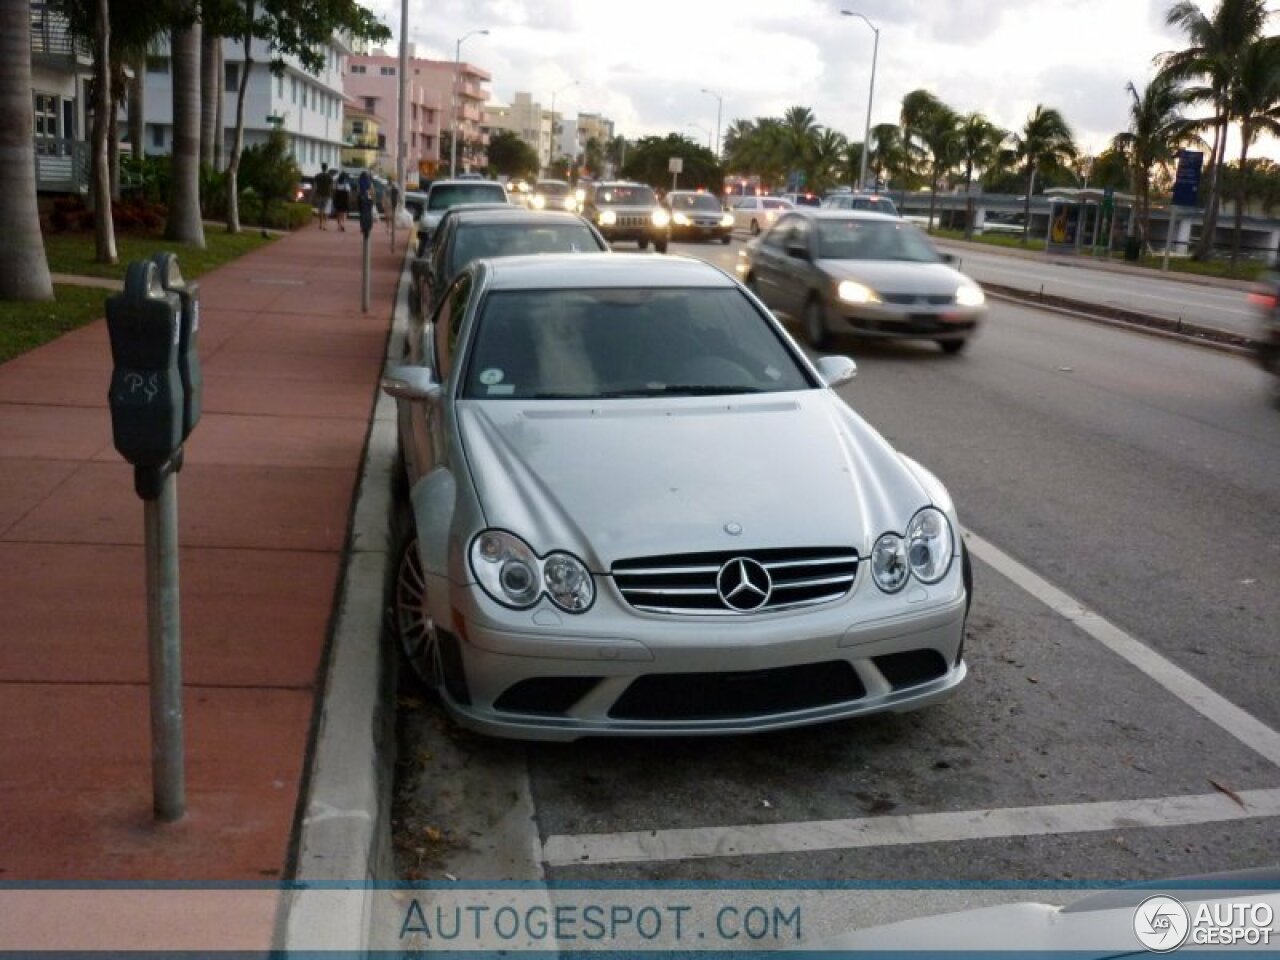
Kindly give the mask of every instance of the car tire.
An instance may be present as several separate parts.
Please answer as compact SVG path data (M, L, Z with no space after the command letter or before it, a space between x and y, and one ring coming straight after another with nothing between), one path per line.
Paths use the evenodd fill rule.
M406 523L407 528L399 539L400 545L393 595L393 614L395 631L402 651L412 671L422 683L433 690L439 688L441 677L437 629L426 607L426 586L419 553L417 536L410 516Z
M949 340L941 340L937 342L945 355L954 355L958 354L964 350L968 343L967 339L953 339Z
M830 334L826 326L825 311L819 299L813 296L806 305L803 320L805 337L810 346L816 350L824 349L830 341Z
M666 254L668 247L668 241L665 239L654 242L655 251L659 254Z
M648 238L642 238L637 241L638 249L643 251L647 249L649 244Z
M755 236L759 234L761 229L757 220L752 219L750 225L749 231L752 236Z
M721 237L721 243L725 245L729 245L731 241L731 237L729 234L725 234L725 235Z

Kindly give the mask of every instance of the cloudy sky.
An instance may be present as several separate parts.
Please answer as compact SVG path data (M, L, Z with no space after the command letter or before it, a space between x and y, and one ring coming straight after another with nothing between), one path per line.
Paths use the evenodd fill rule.
M809 106L820 123L862 140L873 46L873 31L860 19L841 15L842 8L864 14L881 30L872 123L896 121L904 93L926 87L959 112L980 111L1005 128L1018 128L1038 102L1060 109L1087 150L1095 154L1127 121L1126 82L1146 85L1155 55L1182 46L1182 34L1163 25L1164 12L1173 0L623 0L409 0L410 36L418 55L452 61L459 36L486 28L490 34L471 36L462 47L462 58L492 73L491 98L508 103L517 91L528 91L547 108L557 89L556 111L601 112L615 121L617 131L629 137L678 131L700 140L717 124L717 101L700 90L711 89L723 97L722 129L733 119L780 115L793 104ZM372 0L371 6L399 36L400 0ZM1280 156L1269 144L1262 152Z

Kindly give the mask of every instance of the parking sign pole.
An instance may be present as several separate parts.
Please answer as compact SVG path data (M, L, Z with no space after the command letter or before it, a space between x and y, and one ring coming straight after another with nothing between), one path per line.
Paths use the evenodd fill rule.
M178 544L178 514L176 474L169 470L164 477L158 498L144 500L146 574L148 615L153 792L154 817L163 822L174 822L185 814L184 722L182 688Z

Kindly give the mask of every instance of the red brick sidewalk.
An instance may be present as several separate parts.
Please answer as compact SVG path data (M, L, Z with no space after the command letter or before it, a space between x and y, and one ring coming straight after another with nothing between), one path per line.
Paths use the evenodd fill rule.
M0 367L0 772L0 880L232 880L269 882L285 876L315 697L369 418L382 365L403 248L392 255L384 232L374 231L371 311L360 313L360 233L302 230L201 278L200 352L205 376L204 415L188 443L179 488L188 816L164 828L152 823L142 505L133 493L131 470L113 449L106 397L112 361L102 320Z

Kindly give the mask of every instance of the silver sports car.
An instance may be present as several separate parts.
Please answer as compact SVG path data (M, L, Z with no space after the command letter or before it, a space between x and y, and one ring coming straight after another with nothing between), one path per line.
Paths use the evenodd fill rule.
M967 674L961 650L972 581L951 498L934 475L890 447L833 390L854 376L853 362L841 356L809 362L761 302L727 274L695 259L574 254L475 261L446 290L428 329L426 363L389 370L383 388L407 408L402 435L412 516L397 585L397 617L408 658L461 724L484 733L521 738L569 740L586 735L710 734L778 729L878 711L916 709L952 691Z

